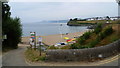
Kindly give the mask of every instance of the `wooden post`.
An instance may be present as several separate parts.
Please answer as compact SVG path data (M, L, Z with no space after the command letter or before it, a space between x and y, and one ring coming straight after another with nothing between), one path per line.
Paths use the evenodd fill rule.
M39 51L40 53L40 57L41 55L41 42L39 42L40 49Z
M35 36L34 44L34 48L36 51L36 32L34 32L34 38Z

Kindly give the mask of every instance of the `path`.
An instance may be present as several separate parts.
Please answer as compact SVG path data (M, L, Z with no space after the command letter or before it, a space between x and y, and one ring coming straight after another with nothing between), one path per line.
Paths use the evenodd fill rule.
M2 61L3 59L2 65L5 66L28 66L28 65L25 60L24 53L24 52L26 48L26 46L24 46L20 44L19 43L19 48L14 50L12 50L8 52L4 55L3 54Z

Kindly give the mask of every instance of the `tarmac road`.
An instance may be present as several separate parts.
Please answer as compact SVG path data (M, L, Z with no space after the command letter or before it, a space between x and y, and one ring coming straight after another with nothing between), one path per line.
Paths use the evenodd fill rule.
M26 46L21 46L21 44L19 44L19 48L14 50L12 50L8 52L4 55L3 54L2 61L2 65L5 66L28 66L28 65L25 60L24 53L24 52L26 48Z

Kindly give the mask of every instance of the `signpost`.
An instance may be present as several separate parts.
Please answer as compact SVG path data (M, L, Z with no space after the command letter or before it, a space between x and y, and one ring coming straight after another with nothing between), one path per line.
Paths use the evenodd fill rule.
M36 33L34 32L30 32L31 35L30 40L30 44L32 48L36 49ZM34 46L34 47L33 48L33 46Z
M38 39L40 50L40 57L41 55L41 47L42 41L42 37L39 37Z

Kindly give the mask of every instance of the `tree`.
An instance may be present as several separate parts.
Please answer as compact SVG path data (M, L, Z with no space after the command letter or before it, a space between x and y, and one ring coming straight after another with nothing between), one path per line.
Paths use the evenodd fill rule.
M14 18L10 17L11 13L10 10L10 6L6 3L2 3L2 29L3 33L1 34L6 35L7 35L7 40L6 38L3 42L3 47L2 45L3 49L8 48L17 48L18 43L21 41L22 31L22 27L21 29L22 26L20 22L20 18L16 18L18 17Z
M77 19L79 18L74 18L75 21L79 20Z
M69 20L72 21L72 19Z
M110 20L110 17L108 16L106 16L106 20Z

